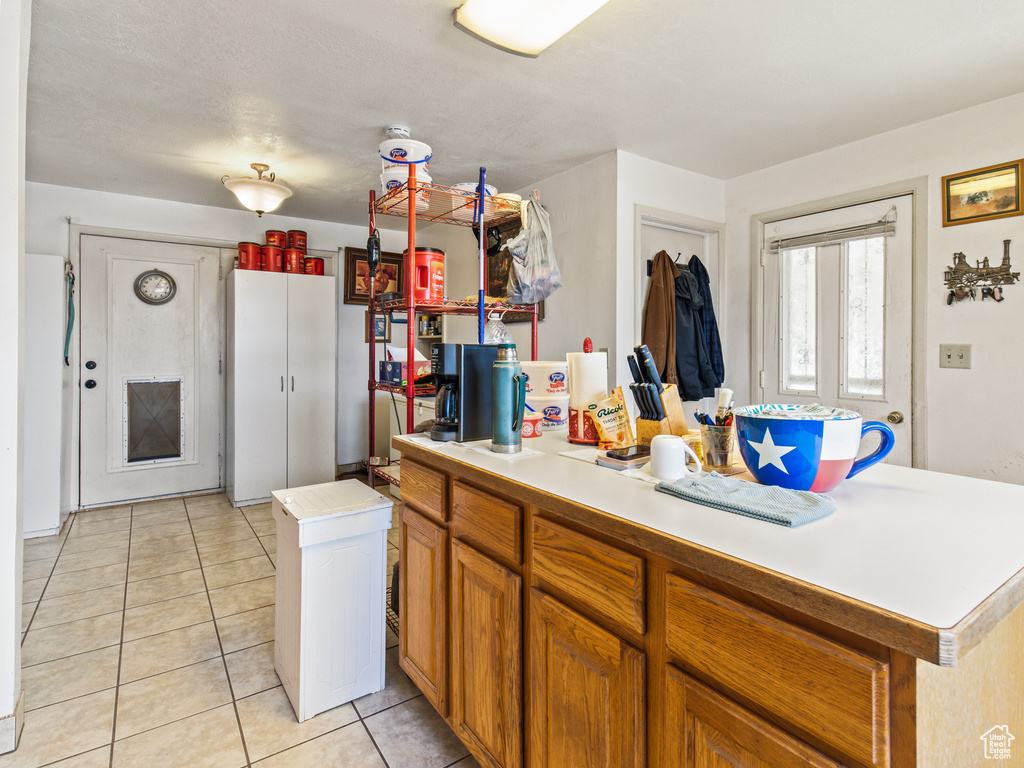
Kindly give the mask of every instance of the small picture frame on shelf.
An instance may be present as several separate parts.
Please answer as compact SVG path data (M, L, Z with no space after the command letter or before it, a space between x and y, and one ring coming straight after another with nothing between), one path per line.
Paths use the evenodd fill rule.
M1021 175L1024 159L942 177L943 227L1020 215L1024 212L1021 199Z
M348 304L365 305L369 304L370 284L366 249L345 247L345 265L343 295L343 303ZM403 295L404 279L402 267L403 259L402 254L382 252L381 259L375 279L374 296L378 297L384 293L395 293Z
M373 317L373 341L376 343L391 343L391 331L387 314L375 314ZM370 316L368 312L365 316L365 335L367 345L371 342Z

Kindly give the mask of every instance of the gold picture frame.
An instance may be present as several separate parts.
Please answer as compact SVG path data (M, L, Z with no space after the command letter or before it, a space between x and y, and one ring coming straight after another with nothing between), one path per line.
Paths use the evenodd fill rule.
M376 343L391 343L391 328L387 314L374 314L374 328L373 341ZM370 316L368 311L365 315L365 341L368 345L371 341L371 337Z
M1022 215L1021 181L1024 159L1012 162L994 165L942 177L943 227L1015 216Z

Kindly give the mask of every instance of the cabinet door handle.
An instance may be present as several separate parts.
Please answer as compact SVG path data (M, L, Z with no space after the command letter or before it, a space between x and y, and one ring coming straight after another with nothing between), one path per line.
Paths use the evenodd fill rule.
M281 376L281 392L284 392L284 376Z
M294 392L295 390L295 380L293 375L291 378L291 391Z

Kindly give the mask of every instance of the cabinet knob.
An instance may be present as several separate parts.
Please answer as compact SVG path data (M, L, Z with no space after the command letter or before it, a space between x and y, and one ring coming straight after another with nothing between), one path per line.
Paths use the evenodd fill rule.
M96 387L97 383L94 379L90 379L85 382L85 387L88 389L92 389Z
M892 411L887 416L887 421L891 424L901 424L904 420L904 416L901 412L897 411Z

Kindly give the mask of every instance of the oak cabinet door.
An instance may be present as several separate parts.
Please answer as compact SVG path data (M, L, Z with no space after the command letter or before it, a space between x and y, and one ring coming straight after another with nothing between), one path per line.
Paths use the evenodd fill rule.
M536 589L531 589L528 676L530 682L529 721L530 765L575 768L641 768L646 765L645 684L645 655L600 626Z
M664 768L840 768L837 764L816 751L673 667L669 666L665 679L665 737L662 742L664 749L661 761Z
M447 716L447 616L448 594L447 565L447 531L408 507L402 506L400 518L400 547L399 654L401 667L443 717Z
M455 731L482 765L504 768L520 768L522 764L522 618L521 577L455 538L451 545L451 723Z

